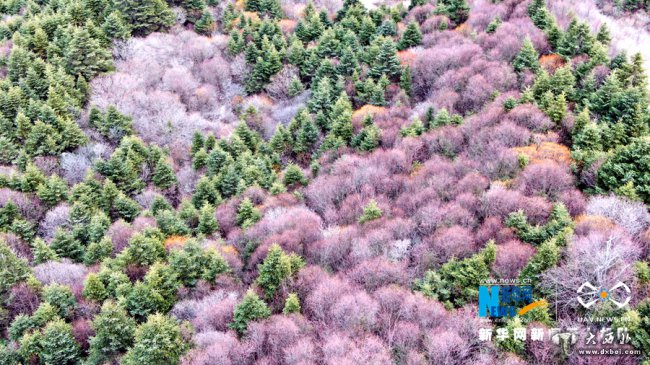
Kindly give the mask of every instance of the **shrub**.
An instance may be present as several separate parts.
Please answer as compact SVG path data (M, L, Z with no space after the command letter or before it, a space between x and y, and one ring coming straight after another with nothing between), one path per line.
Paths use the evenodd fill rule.
M535 254L535 249L529 245L523 244L515 240L513 240L501 245L497 246L497 254L495 262L493 266L493 270L500 278L513 278L517 277L521 269L528 263L530 258Z
M650 216L645 205L640 202L635 202L619 197L612 195L607 196L595 196L590 198L586 209L586 213L592 215L600 215L613 220L620 226L624 228L633 235L639 234L650 226Z
M88 270L83 264L74 264L67 260L63 260L59 262L51 261L38 265L33 268L34 276L42 283L46 285L54 283L73 287L82 283L88 272Z
M549 161L533 164L527 166L518 178L519 189L526 195L542 195L554 199L562 192L570 188L573 184L573 179L567 170L556 163Z
M330 314L334 325L341 329L346 331L365 330L371 331L376 325L376 319L379 307L375 300L363 291L359 291L347 294L340 297L332 306L330 310Z
M38 307L40 303L40 299L36 290L25 283L19 283L18 285L14 285L9 292L6 304L9 316L12 318L20 314L31 315Z

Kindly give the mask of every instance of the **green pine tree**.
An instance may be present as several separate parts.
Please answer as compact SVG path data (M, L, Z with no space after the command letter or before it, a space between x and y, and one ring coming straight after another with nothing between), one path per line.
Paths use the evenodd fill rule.
M274 295L284 280L295 274L304 264L301 258L295 254L287 255L278 244L274 244L270 247L265 259L262 264L258 265L258 277L256 282L263 290L267 299L271 299Z
M245 334L248 327L248 322L266 318L271 315L271 311L263 301L251 290L249 290L244 297L241 303L234 309L233 322L228 326L233 329L241 336Z
M177 181L176 177L171 167L166 162L163 158L162 158L157 161L153 174L152 179L156 187L163 189L168 189L176 185Z
M175 18L173 13L164 0L114 0L113 2L116 9L125 15L127 22L132 28L134 33L141 35L145 35L150 33L173 25Z
M407 65L406 67L402 68L402 71L400 77L400 86L409 97L411 97L413 93L412 86L412 78L410 68L411 67Z
M611 39L611 34L606 23L603 23L599 29L596 38L597 42L598 41L607 47L610 43L612 38Z
M350 102L346 93L342 92L332 108L329 117L331 121L331 132L335 137L339 138L347 144L351 142L353 134L352 115L352 105Z
M383 74L389 77L393 77L399 75L400 69L400 63L397 57L395 45L391 38L383 37L376 38L376 43L379 49L377 56L372 62L371 67L368 73L368 76L378 80Z
M296 293L290 293L287 297L285 303L285 305L283 309L283 313L286 315L296 313L300 313L301 309L300 303L298 297Z
M204 11L203 13L196 23L194 28L197 33L205 35L210 35L215 29L216 25L214 19L210 11ZM237 51L236 47L234 50Z
M69 45L66 47L65 58L67 70L74 75L80 75L87 79L93 78L96 74L110 70L112 66L111 56L109 52L100 45L99 41L91 37L87 29L79 28L73 31Z
M284 173L283 185L289 187L298 184L302 185L306 185L307 181L300 167L296 165L291 163L287 167Z
M383 211L379 208L375 200L371 200L364 208L363 213L358 220L359 224L363 224L369 221L371 221L379 218L383 215Z
M187 351L188 347L182 335L181 329L176 320L167 317L161 314L155 314L148 317L146 322L138 327L135 331L134 344L119 362L124 365L153 364L177 364L182 356Z
M415 21L411 21L408 25L401 38L398 45L398 50L404 50L408 48L416 46L421 44L422 40L422 35L420 31L419 25Z
M521 49L513 61L513 68L518 72L523 72L526 68L536 72L540 69L539 58L539 54L535 49L530 39L527 37L524 41Z
M255 208L253 204L249 198L243 199L238 208L236 219L237 224L242 228L246 228L251 226L261 219L261 214L257 208Z
M215 216L215 208L206 202L200 210L199 217L199 223L197 227L197 231L202 234L206 235L210 235L219 229L219 226Z
M95 336L91 338L90 343L89 355L88 359L90 364L101 364L114 359L133 345L136 326L136 321L129 317L123 308L111 301L107 301L102 305L100 313L96 315L92 322L92 326L95 331Z

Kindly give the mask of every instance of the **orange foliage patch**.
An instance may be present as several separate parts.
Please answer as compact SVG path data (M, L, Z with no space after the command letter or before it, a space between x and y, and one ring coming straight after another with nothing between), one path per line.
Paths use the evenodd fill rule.
M468 36L471 34L472 30L472 28L467 24L469 23L463 23L455 28L454 30L459 33L463 34L464 36Z
M560 56L555 54L548 54L550 55L545 55L541 57L540 57L539 61L541 66L548 71L555 71L556 69L561 67L565 65L566 61Z
M361 119L368 115L369 114L373 116L385 113L386 108L385 107L370 105L371 104L366 104L360 108L355 111L354 112L352 116L353 120L356 119Z
M259 14L255 12L251 12L245 11L243 13L246 18L249 18L253 20L254 21L259 21L260 19Z
M583 214L575 218L575 222L580 225L584 227L591 227L597 229L611 229L615 227L615 223L608 218L600 215L587 215Z
M563 165L569 165L571 162L571 154L569 149L563 145L551 142L543 142L539 145L531 145L523 147L517 147L512 149L516 152L515 153L524 155L528 157L530 163L532 164L541 162L545 160L551 160Z
M411 66L413 63L415 59L415 53L410 50L405 50L397 53L398 58L403 66L407 65Z
M371 115L374 118L379 115L385 115L386 111L385 107L382 107L370 105L367 104L360 108L355 111L352 116L353 125L355 128L355 130L362 128L364 119L367 115Z
M245 5L245 0L236 0L235 4L235 8L238 10L243 10Z
M224 245L226 246L222 246L221 249L222 253L227 254L231 254L236 255L238 254L238 250L232 245Z
M188 238L184 236L171 236L166 239L164 244L167 249L179 248L181 247L187 242Z
M296 27L297 23L295 20L285 19L283 19L278 22L278 26L279 25L281 30L285 33L289 33L293 32Z

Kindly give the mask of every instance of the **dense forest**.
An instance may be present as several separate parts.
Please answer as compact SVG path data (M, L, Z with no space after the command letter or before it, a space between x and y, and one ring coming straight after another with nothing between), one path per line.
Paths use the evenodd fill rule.
M193 365L280 364L650 364L650 133L649 84L643 54L648 43L628 47L617 24L650 16L649 0L587 1L606 22L578 17L579 5L558 0L420 0L371 3L349 0L0 0L0 364L176 364ZM534 300L546 301L525 315L495 321L478 316L479 284L498 279L518 279L531 285ZM604 326L630 335L628 341L611 344L627 356L585 356L562 348L548 339L519 341L496 334L574 328L581 337ZM585 281L607 289L623 281L631 290L630 303L620 308L607 301L589 310L576 301L576 291ZM606 318L602 326L578 320L587 316ZM478 333L487 329L495 334L486 342Z

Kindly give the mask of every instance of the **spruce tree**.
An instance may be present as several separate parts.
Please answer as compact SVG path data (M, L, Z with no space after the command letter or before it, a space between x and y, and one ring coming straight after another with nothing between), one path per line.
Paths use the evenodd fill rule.
M598 41L604 45L607 46L610 44L611 40L611 34L606 23L603 23L599 29L596 38L597 42Z
M214 30L216 25L214 19L210 11L204 11L203 13L196 23L194 28L197 33L205 35L211 35ZM238 50L235 47L234 51ZM236 54L238 53L233 53Z
M328 77L323 77L315 86L315 88L312 88L312 94L310 99L308 102L309 111L315 114L321 111L325 113L328 113L332 106L333 98L333 91L331 81ZM326 126L321 125L320 128L326 128Z
M182 3L183 8L187 11L187 20L192 23L196 23L198 19L203 15L201 14L205 14L208 12L204 12L205 7L206 9L206 4L204 0L183 0Z
M83 28L78 28L73 31L71 40L66 49L65 56L67 70L74 75L80 75L87 79L93 78L96 74L110 70L112 66L111 56L109 52L101 46L99 42L91 36L87 30Z
M376 40L379 47L379 52L374 60L368 74L371 78L377 79L384 75L391 77L399 75L400 69L400 63L397 57L395 45L391 38L381 37Z
M231 197L238 194L243 190L245 186L241 176L234 165L230 165L219 175L218 182L218 187L222 197L227 198Z
M197 131L193 135L191 148L191 152L192 156L198 152L198 151L204 147L205 141L203 134Z
M294 97L299 95L300 94L304 91L304 87L302 83L298 77L294 77L291 81L288 90L288 94L290 97Z
M381 134L381 130L378 128L372 123L363 127L359 133L355 136L351 145L357 148L361 151L365 151L367 152L372 151L379 146Z
M168 189L176 185L177 181L176 177L171 167L166 162L162 157L156 164L154 170L152 179L156 187L163 189Z
M410 68L411 67L407 65L406 67L402 68L402 71L400 77L400 86L403 91L410 97L412 96L412 78Z
M242 301L237 306L234 311L233 318L233 322L228 326L233 329L241 336L245 334L248 327L248 322L266 318L271 315L271 311L263 301L251 290L249 290L244 297Z
M52 260L58 259L57 253L40 238L36 238L32 245L33 259L32 263L36 265Z
M79 362L80 358L80 349L73 335L72 326L66 323L62 320L55 320L47 324L43 330L42 334L39 338L40 351L37 354L43 364L75 364Z
M115 39L125 40L130 36L131 30L129 26L126 22L122 13L118 11L113 11L105 18L104 22L101 27L104 32L108 38Z
M119 362L124 365L153 364L177 364L182 356L188 348L188 346L183 338L181 329L176 320L167 317L161 314L155 314L148 317L146 322L138 327L135 331L134 344Z
M565 116L567 112L567 105L566 98L564 92L555 98L550 104L546 110L545 109L546 113L553 122L559 123Z
M285 305L283 309L283 312L285 315L297 313L300 313L301 309L300 303L297 294L293 293L290 293L287 297L285 303Z
M567 29L558 45L558 53L567 57L572 57L581 54L587 54L591 50L594 40L589 27L586 23L579 22L574 16L571 21Z
M470 8L466 0L439 0L437 4L438 8L435 10L439 13L442 13L448 16L453 23L457 25L463 23L468 19L469 15Z
M54 175L41 184L37 187L37 195L41 201L45 202L50 207L54 206L63 200L66 200L68 195L68 187L67 183L56 175Z
M261 214L257 208L255 208L253 204L249 198L245 198L240 204L237 211L236 221L239 226L243 228L247 228L251 226L261 219Z
M80 242L73 236L71 232L63 230L62 228L58 228L55 233L53 238L50 244L50 246L56 253L59 257L63 257L72 259L72 260L80 262L83 257L84 249Z
M112 254L113 250L113 245L111 239L108 237L104 237L98 241L92 242L88 245L85 251L83 260L84 264L90 266L108 257Z
M289 164L286 169L284 174L284 178L283 182L285 186L289 187L295 184L306 185L307 181L300 167L294 164Z
M498 15L487 25L486 29L486 33L490 34L495 33L501 23L502 23L502 19Z
M398 49L402 50L419 45L422 41L422 35L420 29L418 25L415 21L411 21L408 25L401 38L398 45Z
M513 61L513 68L518 72L523 72L526 68L536 72L540 69L539 58L539 54L535 49L530 39L527 37L524 41L521 49Z
M89 360L90 364L101 364L115 358L121 353L125 351L133 345L136 326L136 321L129 317L123 308L111 301L107 301L102 305L100 313L96 315L92 322L92 326L96 334L90 339Z
M194 154L192 161L192 166L195 170L199 170L205 167L207 163L208 155L205 149L203 148L202 148Z
M295 142L293 146L293 151L298 154L303 153L308 153L312 151L318 139L319 134L316 126L312 120L304 110L306 117L301 119L301 122L299 128L296 132Z
M145 35L169 26L173 25L175 18L173 13L164 0L113 0L115 9L124 14L128 23L132 28L134 33L141 35Z
M296 273L304 264L301 258L295 254L287 255L278 244L272 244L265 259L262 264L258 265L258 277L256 282L263 290L267 299L271 299L274 295L284 280Z
M342 92L333 107L330 114L331 126L331 132L334 136L339 138L347 144L350 143L353 135L352 114L352 106L345 92Z
M206 235L210 235L219 229L219 226L215 216L215 210L213 206L206 202L200 210L198 221L197 231L202 234Z
M583 128L591 122L590 117L589 111L588 107L585 107L578 115L575 120L573 130L573 134L576 134L581 132Z
M390 83L386 75L382 75L378 82L368 87L369 90L364 90L365 92L369 92L368 98L368 102L373 105L380 106L386 106L385 93L385 89Z
M359 224L363 224L369 221L371 221L379 218L383 215L383 211L379 208L375 200L372 200L364 207L362 215L358 219Z

